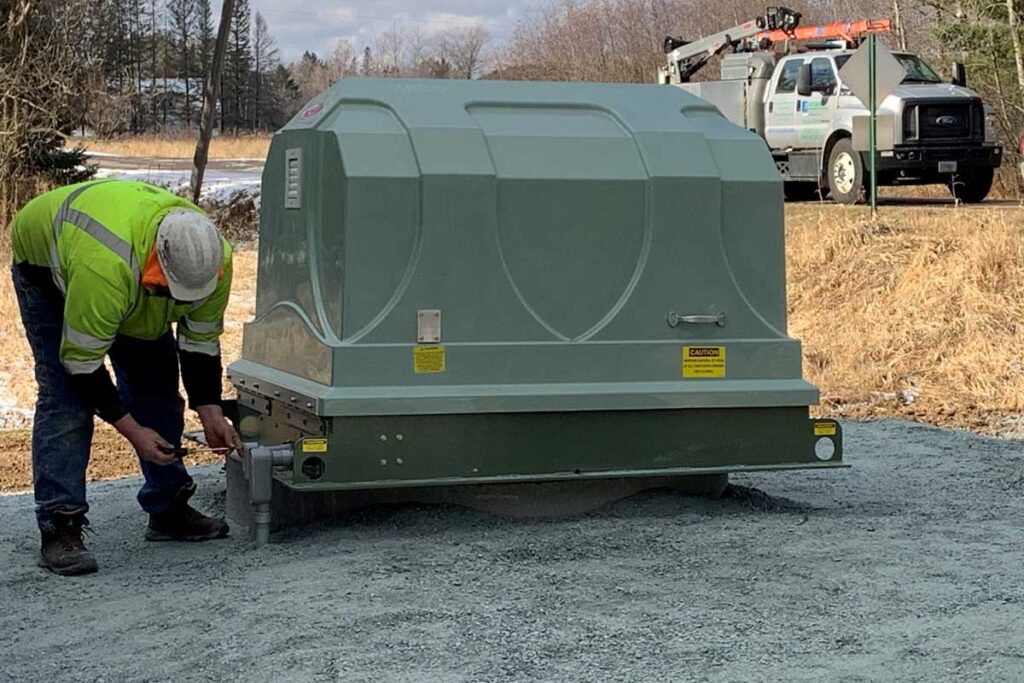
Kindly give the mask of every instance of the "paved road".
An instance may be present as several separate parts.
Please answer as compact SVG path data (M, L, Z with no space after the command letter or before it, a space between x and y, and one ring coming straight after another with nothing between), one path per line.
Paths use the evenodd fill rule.
M98 164L99 168L117 170L191 171L192 166L192 159L157 157L133 157L106 155L90 157L90 163ZM261 173L265 161L258 159L211 159L207 165L207 170L214 171L226 171L242 173Z

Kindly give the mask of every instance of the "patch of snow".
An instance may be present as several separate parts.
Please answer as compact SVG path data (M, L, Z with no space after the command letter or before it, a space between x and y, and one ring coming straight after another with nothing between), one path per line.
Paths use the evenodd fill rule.
M6 382L0 379L0 429L5 429L24 428L31 425L34 412L33 410L18 407L17 403L8 393L9 389Z
M206 201L227 202L235 195L241 193L253 195L257 202L260 193L261 175L260 171L234 171L206 170L200 199ZM96 174L96 178L120 178L137 180L165 187L175 192L185 191L190 184L191 170L123 169L110 169L100 168Z

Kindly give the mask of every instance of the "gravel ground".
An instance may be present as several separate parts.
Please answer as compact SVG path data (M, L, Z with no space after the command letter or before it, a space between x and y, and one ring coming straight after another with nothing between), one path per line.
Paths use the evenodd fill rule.
M0 496L0 594L7 605L0 616L0 679L15 681L139 681L143 680L350 681L991 681L1024 681L1024 460L1019 443L895 422L846 424L849 470L738 476L722 501L690 500L665 492L648 492L582 517L552 522L512 522L457 508L413 506L369 509L343 521L277 535L275 544L256 550L241 538L192 546L143 543L144 518L133 503L134 478L91 486L95 535L89 540L101 563L100 574L72 579L55 577L35 567L36 538L29 496ZM209 467L199 470L202 507L223 509L223 475Z

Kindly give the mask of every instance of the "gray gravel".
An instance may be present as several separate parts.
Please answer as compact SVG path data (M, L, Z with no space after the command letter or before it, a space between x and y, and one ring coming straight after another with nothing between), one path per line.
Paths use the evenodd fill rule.
M143 543L144 518L134 504L134 479L94 484L91 545L102 565L100 574L72 579L55 577L35 567L36 537L29 496L0 497L0 679L15 681L243 680L248 681L930 681L1024 681L1024 459L1021 444L895 422L846 425L849 470L737 476L725 500L691 500L665 492L647 492L586 516L553 522L512 522L457 508L410 506L366 510L340 522L278 535L273 545L256 550L241 538L192 546ZM206 509L223 509L223 478L215 467L199 471L200 502Z

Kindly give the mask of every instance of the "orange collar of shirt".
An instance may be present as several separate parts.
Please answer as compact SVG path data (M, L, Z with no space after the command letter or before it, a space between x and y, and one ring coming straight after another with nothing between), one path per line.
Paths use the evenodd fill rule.
M143 272L141 281L143 286L149 289L164 288L168 287L168 282L160 264L155 247L151 252Z

